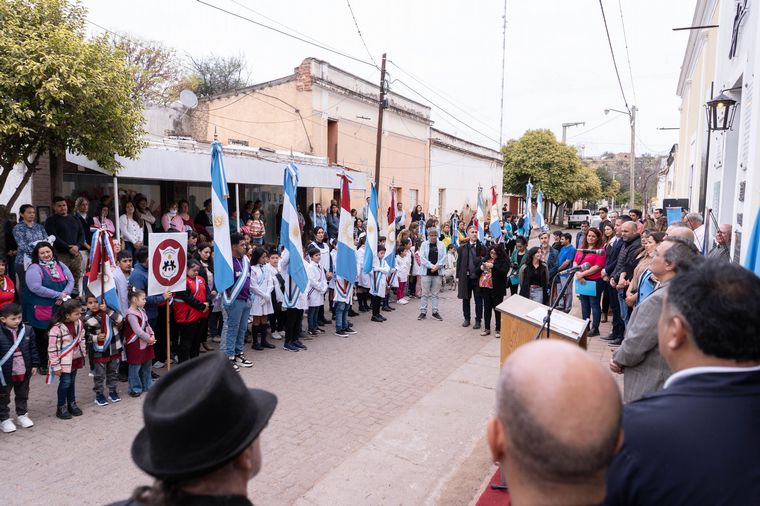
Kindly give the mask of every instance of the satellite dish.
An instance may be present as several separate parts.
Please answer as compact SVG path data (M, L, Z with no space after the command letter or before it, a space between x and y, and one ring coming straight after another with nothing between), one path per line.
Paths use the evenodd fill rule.
M198 99L195 93L189 89L185 89L180 92L179 100L187 109L192 109L196 107L198 103Z

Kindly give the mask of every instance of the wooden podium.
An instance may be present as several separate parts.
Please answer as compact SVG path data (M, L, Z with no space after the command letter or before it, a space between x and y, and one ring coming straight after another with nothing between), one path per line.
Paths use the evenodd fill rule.
M508 356L518 347L533 340L542 324L543 316L537 317L540 310L544 316L549 307L518 295L512 295L506 299L496 308L499 312L501 341L500 354L500 365L502 365ZM587 348L588 321L577 318L556 309L552 314L550 338L559 339L578 344L583 350ZM546 338L544 333L541 338Z

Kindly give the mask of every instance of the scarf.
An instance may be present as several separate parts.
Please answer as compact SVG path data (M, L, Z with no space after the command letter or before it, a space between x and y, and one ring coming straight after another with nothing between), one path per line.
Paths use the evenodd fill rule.
M52 260L48 262L45 262L39 259L39 265L47 270L51 277L55 281L60 281L62 278L61 274L56 266L56 261Z

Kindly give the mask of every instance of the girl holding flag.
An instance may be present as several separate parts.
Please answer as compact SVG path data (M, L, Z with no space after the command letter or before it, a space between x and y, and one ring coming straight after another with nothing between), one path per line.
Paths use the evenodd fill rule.
M119 402L121 399L117 391L118 371L122 345L118 332L124 319L119 312L106 307L106 303L99 303L95 295L89 294L86 299L87 310L83 321L86 334L86 340L92 351L91 360L94 365L93 378L94 382L95 402L98 406L107 406L109 400L113 403ZM108 387L109 391L108 400L104 394L104 386Z
M57 404L56 417L63 419L70 419L74 416L82 416L82 410L77 406L75 392L75 383L77 370L83 368L86 354L84 326L81 321L81 306L79 300L69 299L62 304L60 309L53 317L51 321L52 324L48 334L48 345L49 369L47 375L47 383L52 385L54 376L60 377L57 393Z

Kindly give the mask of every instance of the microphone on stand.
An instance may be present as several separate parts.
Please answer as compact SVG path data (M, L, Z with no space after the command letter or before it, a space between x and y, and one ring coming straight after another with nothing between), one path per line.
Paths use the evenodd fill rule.
M578 265L578 266L566 269L557 273L561 275L570 274L574 273L578 271L590 269L591 265L589 262L585 262L582 264ZM578 250L581 251L583 250Z
M577 249L576 251L584 253L600 255L606 254L604 249Z

